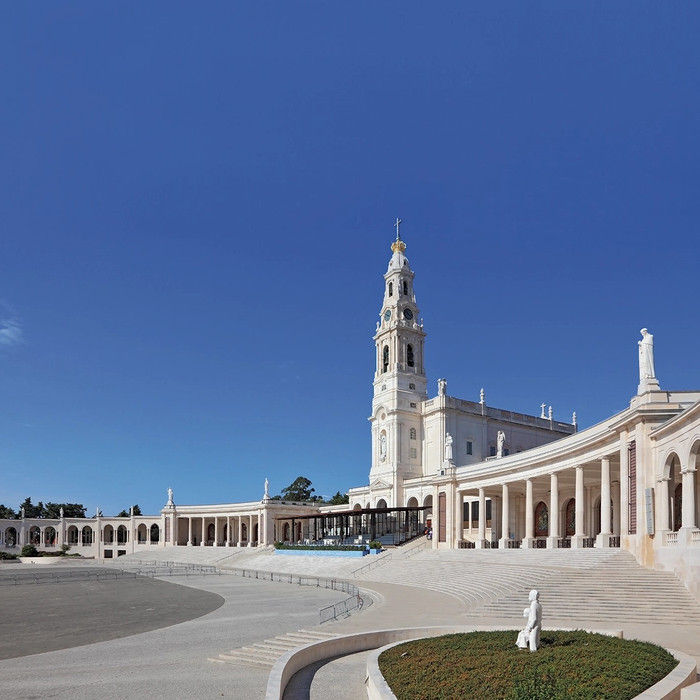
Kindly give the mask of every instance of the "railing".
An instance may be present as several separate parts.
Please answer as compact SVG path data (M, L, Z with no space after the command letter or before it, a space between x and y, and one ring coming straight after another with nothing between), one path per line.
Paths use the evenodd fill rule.
M677 546L679 541L678 536L678 532L666 532L664 540L665 538L664 544L668 546Z
M383 555L369 555L372 559L372 560L360 567L351 571L350 574L355 577L359 577L363 573L386 563L392 559L392 552L388 552Z
M565 537L563 538L559 538L557 541L557 547L559 548L563 548L570 549L571 547L571 538L569 537Z
M582 544L583 548L594 548L595 538L591 537L584 537L582 540Z
M547 538L536 538L534 542L534 548L537 549L545 549L547 544L546 539Z
M427 539L421 543L412 548L405 551L403 559L406 559L411 557L420 552L425 551L428 547L427 545L429 541Z
M522 540L521 540L510 539L506 540L506 549L517 549L521 548Z
M695 530L691 531L691 539L690 537L691 544L700 544L700 530Z
M358 587L348 581L343 580L283 573L260 570L241 569L237 568L229 571L245 578L253 578L259 580L273 581L342 591L348 594L347 598L340 602L323 607L319 610L320 622L323 623L336 618L341 615L348 615L350 611L362 608L364 603Z
M609 547L614 548L619 548L620 546L620 536L610 536L609 539Z
M475 547L475 542L474 542L470 540L460 540L458 543L458 548L463 549L474 549Z

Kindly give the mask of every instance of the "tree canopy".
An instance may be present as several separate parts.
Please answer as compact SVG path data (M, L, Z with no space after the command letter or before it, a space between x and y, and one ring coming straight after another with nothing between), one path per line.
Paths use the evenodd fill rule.
M138 504L133 504L133 516L141 516L142 514L141 510ZM129 517L130 515L129 510L124 510L124 509L118 513L116 517Z
M1 506L0 507L0 517L5 517L20 518L23 507L26 518L45 518L56 519L60 518L60 511L62 506L65 517L76 518L84 518L86 515L86 509L82 504L74 503L58 503L48 502L45 504L40 501L36 504L33 504L31 498L27 497L20 505L16 513L12 509ZM9 515L1 515L3 512L7 512Z
M315 495L315 490L312 486L312 481L303 476L299 476L288 486L281 490L281 495L273 496L271 500L281 500L310 502L327 503L333 505L349 504L349 495L338 492L328 500L326 502L321 496Z

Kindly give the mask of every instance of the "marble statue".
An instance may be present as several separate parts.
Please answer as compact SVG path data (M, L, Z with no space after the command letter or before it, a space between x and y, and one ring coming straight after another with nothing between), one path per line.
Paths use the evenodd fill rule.
M21 509L21 519L25 519L25 509L23 506Z
M577 424L577 415L576 411L573 411L572 416L572 425L576 426Z
M172 488L169 487L167 490L168 500L166 505L170 506L174 505L173 498L173 492Z
M544 402L540 405L541 409L541 413L540 418L545 419L546 417L545 411L546 407L546 403Z
M480 404L484 404L485 402L485 391L483 387L482 387L480 391Z
M129 514L131 518L132 517L134 516L134 509L132 505L129 510Z
M550 405L548 409L548 418L551 422L553 419L553 409L551 405Z
M642 328L640 332L642 336L642 340L638 341L639 351L639 367L640 383L645 383L647 380L656 378L654 365L653 346L653 336L646 328Z
M264 500L269 500L269 482L268 478L265 478L264 487Z
M445 396L446 394L447 380L443 378L439 378L441 379L438 379L438 395L441 396Z
M518 635L516 644L519 648L524 649L529 648L531 652L537 651L539 647L541 626L542 626L542 607L538 600L539 594L537 590L531 590L529 594L529 607L524 609L523 616L527 618L527 622L525 627Z
M445 438L445 461L449 463L453 462L453 439L450 433L448 431Z
M387 448L387 441L386 434L382 433L380 440L380 457L383 462L386 458Z
M61 505L59 512L60 518L63 519L64 517L64 510L62 506Z
M503 457L503 452L505 441L505 434L503 431L499 430L497 434L497 457Z

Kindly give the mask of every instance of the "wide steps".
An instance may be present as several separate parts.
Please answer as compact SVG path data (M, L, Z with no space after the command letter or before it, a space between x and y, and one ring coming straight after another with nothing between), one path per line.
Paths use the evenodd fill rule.
M292 650L306 645L335 637L335 634L312 630L302 630L292 632L224 653L208 660L215 663L229 663L238 664L243 663L262 667L271 668L282 655Z
M527 603L529 590L535 588L539 591L545 620L567 621L571 624L586 623L606 624L615 620L657 622L661 624L700 624L700 606L672 573L655 571L641 567L630 553L618 550L432 550L428 549L407 560L389 560L385 566L366 572L362 579L421 587L449 594L461 600L467 609L465 614L469 619L498 618L512 618L515 626L521 623L523 609Z

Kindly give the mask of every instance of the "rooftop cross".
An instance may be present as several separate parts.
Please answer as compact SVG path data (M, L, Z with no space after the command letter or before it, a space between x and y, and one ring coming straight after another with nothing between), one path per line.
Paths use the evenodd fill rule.
M399 241L400 239L400 225L403 221L401 219L397 217L395 221L396 235L396 240Z

